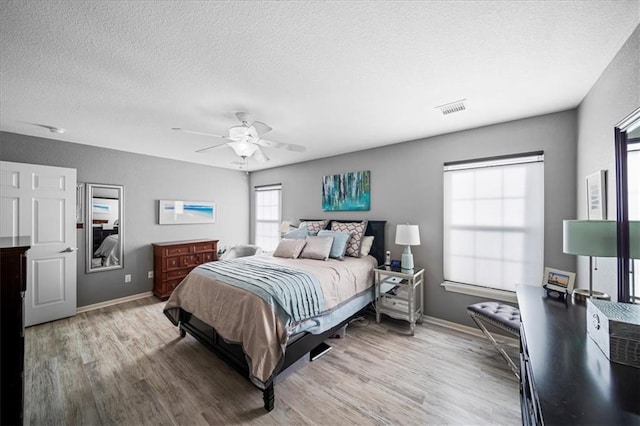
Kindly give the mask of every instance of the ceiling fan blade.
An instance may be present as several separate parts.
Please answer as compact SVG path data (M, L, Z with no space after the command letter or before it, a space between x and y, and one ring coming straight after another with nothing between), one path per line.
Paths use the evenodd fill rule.
M172 127L171 130L175 130L179 132L191 133L195 135L206 136L213 136L214 138L227 139L229 139L225 136L215 135L212 133L198 132L194 130L181 129L180 127Z
M257 162L263 163L267 161L269 161L269 159L264 153L262 150L258 148L252 156Z
M283 143L268 140L262 139L258 139L253 142L259 145L264 147L275 148L279 148L283 146Z
M267 133L273 129L268 125L262 122L258 121L253 121L252 125L256 130L259 136L260 136Z
M215 145L200 149L195 151L195 152L199 153L203 153L211 150L227 146L227 143L223 143L221 144Z

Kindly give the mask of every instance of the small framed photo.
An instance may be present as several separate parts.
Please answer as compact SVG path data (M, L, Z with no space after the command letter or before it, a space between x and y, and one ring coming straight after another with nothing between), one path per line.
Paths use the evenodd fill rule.
M601 170L586 177L587 209L587 220L606 220L607 216L606 207L606 170Z
M545 267L543 278L542 286L550 290L571 294L573 291L575 280L575 273L569 272L547 267Z

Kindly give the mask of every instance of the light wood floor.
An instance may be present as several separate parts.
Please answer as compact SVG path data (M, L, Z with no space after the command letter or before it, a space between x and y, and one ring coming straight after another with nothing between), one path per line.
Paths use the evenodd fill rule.
M63 424L76 425L111 424L125 425L269 424L503 424L520 425L518 383L503 360L484 339L426 323L418 326L414 337L408 336L406 323L386 319L378 326L373 319L349 325L346 339L330 340L333 350L318 360L309 364L276 386L276 409L268 414L263 408L262 393L190 336L180 340L177 330L162 313L163 302L151 297L81 314L71 318L28 328L26 334L25 379L25 425Z

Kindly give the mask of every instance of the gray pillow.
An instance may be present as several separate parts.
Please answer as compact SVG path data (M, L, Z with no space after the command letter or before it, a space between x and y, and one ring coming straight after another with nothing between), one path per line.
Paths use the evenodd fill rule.
M326 237L328 236L333 237L333 241L329 256L329 257L337 259L341 259L344 257L347 246L352 234L351 232L343 232L326 230L322 230L318 232L318 237Z
M329 256L331 249L333 241L333 237L307 236L306 239L306 244L300 254L300 258L304 258L322 260L327 260Z
M282 239L273 254L274 257L277 257L294 259L298 258L300 254L306 243L306 241L301 239Z
M283 235L282 239L301 239L303 240L309 235L307 227L303 225L298 228Z

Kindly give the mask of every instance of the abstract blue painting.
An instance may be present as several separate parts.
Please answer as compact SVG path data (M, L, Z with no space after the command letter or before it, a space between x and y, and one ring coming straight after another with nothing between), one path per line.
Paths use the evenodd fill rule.
M370 171L361 171L325 176L323 177L322 186L322 205L323 211L361 211L370 210Z
M192 224L215 223L216 215L216 208L215 203L202 201L188 201L166 200L159 200L159 224Z

